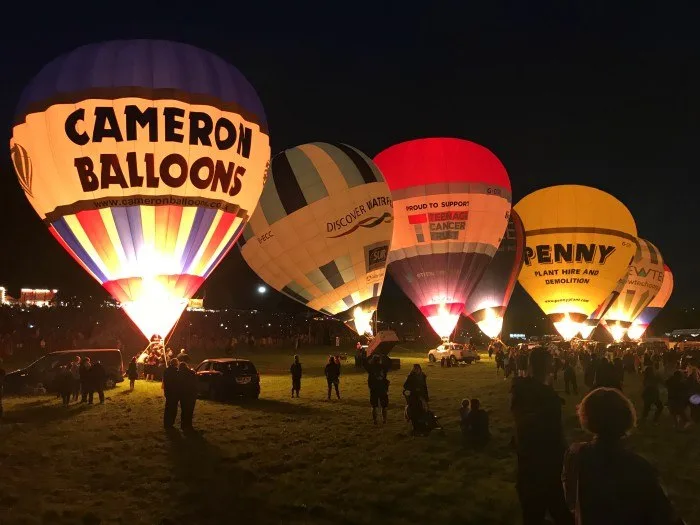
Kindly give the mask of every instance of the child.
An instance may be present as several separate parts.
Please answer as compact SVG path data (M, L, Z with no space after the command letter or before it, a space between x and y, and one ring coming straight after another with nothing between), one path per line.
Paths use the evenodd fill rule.
M460 418L460 429L461 427L463 437L466 437L466 427L468 415L470 411L470 403L468 399L463 399L459 410Z
M292 381L291 398L295 397L295 391L298 399L301 385L302 369L301 365L299 361L299 355L294 355L294 361L290 368L290 372L292 377Z
M131 359L127 372L127 376L130 382L130 391L133 391L135 386L135 382L138 378L138 374L136 356ZM172 349L170 352L172 353Z
M480 400L475 398L471 400L471 410L467 416L463 430L463 434L467 442L476 446L484 446L490 439L489 422L488 413L484 410L480 408Z

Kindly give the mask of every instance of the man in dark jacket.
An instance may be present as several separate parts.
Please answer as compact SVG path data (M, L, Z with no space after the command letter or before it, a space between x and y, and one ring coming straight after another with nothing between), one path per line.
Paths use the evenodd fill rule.
M372 408L372 416L374 424L377 425L377 410L381 405L382 420L385 424L387 420L388 398L388 392L389 382L387 375L391 365L388 356L382 356L375 353L369 360L365 362L364 366L368 374L368 384L370 395L370 404Z
M164 418L163 422L166 429L170 429L174 426L181 394L181 384L178 369L178 359L174 358L169 361L169 364L163 375L162 386L165 398Z
M186 432L193 430L192 420L196 401L198 393L198 379L195 372L184 362L180 362L178 373L181 391L180 392L181 418L181 429Z
M89 356L82 359L79 368L79 376L81 396L81 403L84 403L88 401L89 382L89 372L91 365Z
M88 403L92 404L95 390L98 393L100 404L104 404L104 390L107 378L105 370L100 361L96 361L91 367L88 372L88 380L89 386Z
M515 420L515 444L518 460L517 487L523 518L523 525L541 525L544 521L545 516L548 511L556 525L574 525L573 517L566 504L560 477L566 448L561 417L562 400L546 382L551 356L546 349L540 347L532 350L529 357L529 377L514 378L512 386L511 410Z
M295 392L298 399L301 386L302 371L302 367L298 355L295 355L293 363L290 368L290 372L292 381L291 397L295 397Z

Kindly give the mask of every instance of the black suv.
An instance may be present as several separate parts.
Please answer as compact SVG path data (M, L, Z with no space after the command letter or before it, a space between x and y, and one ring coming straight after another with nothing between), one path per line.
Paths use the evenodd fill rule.
M237 397L245 397L258 399L260 392L260 377L253 363L249 360L229 358L206 359L196 367L196 371L199 382L199 395L214 400L222 400Z

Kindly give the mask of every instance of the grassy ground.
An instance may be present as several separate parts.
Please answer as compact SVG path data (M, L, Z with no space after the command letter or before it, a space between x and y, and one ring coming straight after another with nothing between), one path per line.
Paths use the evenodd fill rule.
M262 395L259 402L232 404L199 401L194 415L198 437L168 436L161 430L163 401L158 384L139 381L133 394L124 383L108 393L105 406L73 405L65 410L54 397L11 398L5 399L6 422L0 426L0 523L177 523L346 524L423 524L427 523L518 524L519 512L513 484L515 461L509 443L512 432L508 403L508 382L496 377L494 363L486 361L468 367L444 369L428 365L424 354L401 352L402 370L392 373L390 421L386 426L372 426L365 375L356 373L348 362L341 380L342 400L326 401L322 368L325 352L301 354L305 372L301 400L289 399L288 355L263 351L254 358L262 374ZM689 523L700 523L697 428L681 434L673 431L667 413L658 426L641 427L631 438L632 446L656 464L673 499ZM424 364L431 391L431 406L446 429L424 438L412 438L403 417L401 387L412 362ZM462 398L478 396L491 413L493 441L484 451L465 450L460 445L457 409ZM565 420L570 440L582 438L573 413L578 397L567 399ZM639 401L639 383L631 379L625 390Z

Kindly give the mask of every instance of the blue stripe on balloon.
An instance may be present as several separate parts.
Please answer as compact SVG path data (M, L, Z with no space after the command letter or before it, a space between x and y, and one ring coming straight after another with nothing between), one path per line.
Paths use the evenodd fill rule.
M61 218L51 224L55 230L75 254L99 280L102 284L108 280L102 272L85 250L81 244L77 239L68 225L63 218Z
M132 237L132 232L129 219L127 212L128 208L120 207L110 209L112 214L122 248L129 263L135 264L137 261L136 251ZM139 216L139 223L140 221L140 214Z
M237 239L241 233L246 224L243 220L236 229L233 235L224 248L209 267L203 277L207 278L214 268L218 265L221 260L228 252L231 246Z
M144 240L141 214L141 210L139 206L126 207L126 213L129 226L130 236L132 242L136 260L138 261L139 254L143 249L145 244Z
M198 251L202 244L210 228L217 213L217 209L207 208L198 208L196 212L191 231L187 241L181 262L182 274L188 274L190 270Z
M225 103L233 103L256 115L262 126L267 124L262 104L255 90L239 70L212 53L186 44L159 40L123 40L86 45L57 58L44 67L29 84L21 96L16 115L22 117L28 106L62 95L93 89L115 88L122 90L128 88L172 89L180 92L215 97Z

